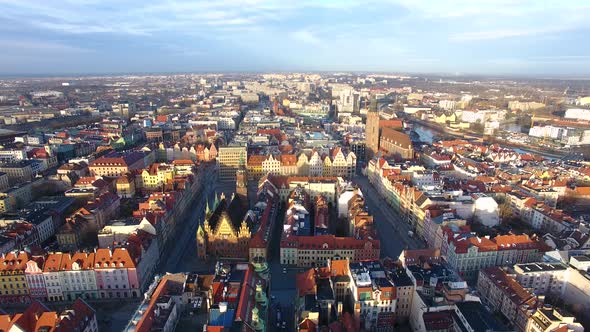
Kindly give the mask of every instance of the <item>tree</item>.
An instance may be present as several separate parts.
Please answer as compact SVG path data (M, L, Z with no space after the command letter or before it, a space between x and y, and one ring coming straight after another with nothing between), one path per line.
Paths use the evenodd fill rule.
M471 125L471 129L475 132L481 134L484 132L484 127L482 123L478 120L478 121L474 123Z
M508 201L505 200L505 201L500 204L499 203L498 209L499 213L499 217L502 223L506 223L511 221L514 217L513 211Z

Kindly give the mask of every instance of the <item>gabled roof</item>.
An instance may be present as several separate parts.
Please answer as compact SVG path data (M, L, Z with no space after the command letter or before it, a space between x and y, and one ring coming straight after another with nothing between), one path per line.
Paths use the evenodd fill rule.
M230 203L228 205L226 197L222 197L215 209L207 220L212 230L216 230L220 223L221 219L226 218L230 221L230 224L233 228L234 232L237 232L239 229L244 217L244 216L247 211L242 207L244 206L241 202L239 195L234 195Z

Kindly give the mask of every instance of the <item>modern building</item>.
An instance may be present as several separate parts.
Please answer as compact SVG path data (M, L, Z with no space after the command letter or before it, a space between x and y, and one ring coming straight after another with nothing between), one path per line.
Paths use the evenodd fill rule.
M248 156L247 154L247 150L245 146L225 146L219 148L218 157L217 155L218 174L220 181L230 181L235 180L236 171L242 167L246 166Z

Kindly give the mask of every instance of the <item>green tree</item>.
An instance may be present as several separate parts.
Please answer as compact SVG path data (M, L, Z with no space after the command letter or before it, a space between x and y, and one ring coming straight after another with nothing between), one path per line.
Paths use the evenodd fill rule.
M471 129L475 132L481 134L484 132L484 127L482 123L478 120L478 121L474 123L471 125Z

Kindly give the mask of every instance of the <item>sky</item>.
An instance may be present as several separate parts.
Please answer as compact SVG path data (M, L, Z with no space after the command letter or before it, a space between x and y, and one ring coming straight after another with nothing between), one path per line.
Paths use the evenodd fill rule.
M179 0L160 1L136 0L0 0L0 75L135 73L158 72L277 71L373 71L407 73L426 73L590 77L590 0L330 0L223 0L201 1Z

